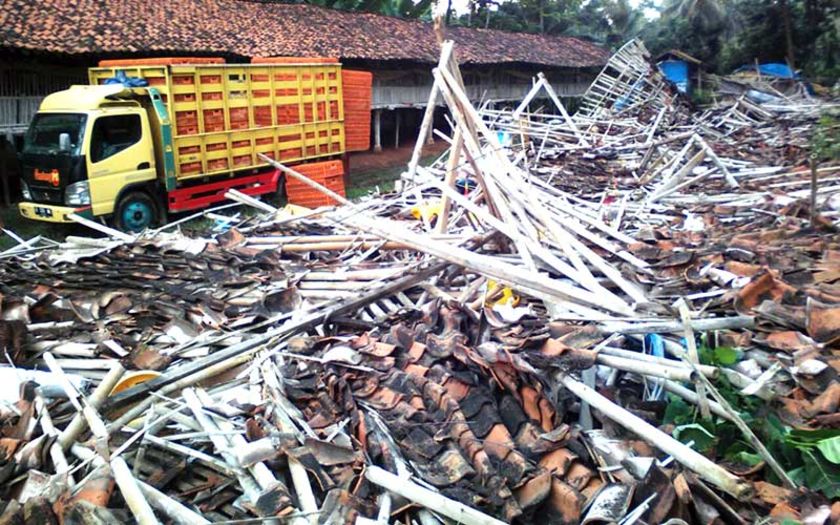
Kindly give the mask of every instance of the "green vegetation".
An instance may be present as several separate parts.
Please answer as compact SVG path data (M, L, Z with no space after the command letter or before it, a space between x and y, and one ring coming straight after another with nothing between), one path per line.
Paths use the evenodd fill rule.
M402 172L406 169L404 165L400 165L395 167L372 170L359 173L352 173L349 178L350 182L346 188L347 199L356 200L374 191L378 188L380 192L385 193L393 190L396 181Z
M771 405L756 397L743 395L727 381L724 375L715 381L718 389L795 482L821 492L828 498L840 498L840 429L801 430L785 425L774 412ZM748 468L759 464L763 459L744 438L742 434L733 423L719 418L702 419L696 407L675 396L669 396L663 423L675 425L672 434L676 439L686 443L693 441L696 449L705 454L710 454L733 464ZM722 366L734 364L740 359L739 351L724 347L711 349L704 345L699 350L701 362ZM770 469L765 467L769 482L781 484Z
M0 207L0 227L11 230L15 234L24 239L28 239L40 235L54 240L61 241L68 235L88 235L90 231L84 232L85 228L74 225L57 224L31 220L21 217L16 205L11 207ZM19 244L13 238L0 230L0 252Z
M840 76L840 3L833 0L644 0L634 8L628 0L468 0L469 11L459 16L450 10L446 14L446 24L580 37L614 49L633 37L642 37L654 56L673 48L680 49L703 61L709 72L726 73L739 66L758 62L786 62L816 81L830 87ZM432 0L391 0L290 0L341 9L372 12L409 18L431 19Z
M348 178L349 182L346 188L347 199L356 200L374 191L378 188L381 193L393 191L395 182L399 179L400 173L406 171L407 161L396 166L362 171L353 171ZM428 166L440 156L436 154L423 157L421 157L419 164L422 166Z
M840 111L829 112L821 116L814 134L811 140L811 146L812 154L816 157L818 161L827 161L840 159L840 140L836 137L840 136Z

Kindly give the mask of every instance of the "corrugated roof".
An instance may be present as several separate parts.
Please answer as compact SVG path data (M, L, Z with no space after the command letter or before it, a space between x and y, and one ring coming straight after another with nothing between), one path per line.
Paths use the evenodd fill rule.
M436 63L439 52L431 24L381 15L333 10L307 5L237 0L168 0L164 2L149 2L138 0L8 0L0 3L0 48L80 55L189 53L234 55L244 57L314 55L336 56L345 59ZM596 67L604 64L608 56L607 50L580 39L467 28L449 28L448 36L457 42L457 53L462 63L484 64L521 63L560 67Z

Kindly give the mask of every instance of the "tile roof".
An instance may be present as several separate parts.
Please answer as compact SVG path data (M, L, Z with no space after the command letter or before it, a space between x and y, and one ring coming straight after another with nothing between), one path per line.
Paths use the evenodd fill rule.
M431 25L423 22L373 14L338 11L307 5L238 0L170 0L166 2L146 2L137 0L46 0L38 2L7 0L0 4L0 48L78 55L181 54L218 54L243 57L266 56L336 56L346 60L402 61L436 63L439 52ZM447 35L458 43L457 52L462 63L484 64L519 63L559 67L599 67L607 61L607 51L589 42L573 38L452 27Z

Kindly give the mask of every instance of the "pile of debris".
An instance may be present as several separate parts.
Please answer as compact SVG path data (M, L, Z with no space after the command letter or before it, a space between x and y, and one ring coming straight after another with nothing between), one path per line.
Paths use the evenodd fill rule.
M344 206L307 210L290 206L280 210L232 190L228 197L259 212L213 238L187 238L171 225L133 237L110 231L106 239L28 240L0 255L0 344L10 365L0 369L0 522L108 523L135 519L141 523L255 522L279 518L297 523L751 523L763 520L832 523L840 519L840 252L837 165L810 169L805 162L817 112L767 109L741 96L697 115L679 99L649 62L642 42L633 41L616 54L587 93L582 110L570 116L543 76L514 112L475 108L465 94L452 43L444 43L432 93L444 99L454 123L450 152L428 167L419 165L420 143L395 193L371 196L353 203L271 159L287 176L317 188ZM555 111L530 111L543 90ZM432 119L428 111L419 135L426 136Z

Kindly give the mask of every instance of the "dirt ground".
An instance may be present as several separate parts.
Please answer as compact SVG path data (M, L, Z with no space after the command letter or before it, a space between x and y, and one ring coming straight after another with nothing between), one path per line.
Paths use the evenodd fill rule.
M350 178L355 173L363 173L386 169L407 164L410 159L415 144L412 142L401 146L400 148L384 148L382 152L376 153L371 151L362 153L355 153L350 155ZM422 154L423 157L441 153L448 147L448 143L438 138L432 145L425 145Z

